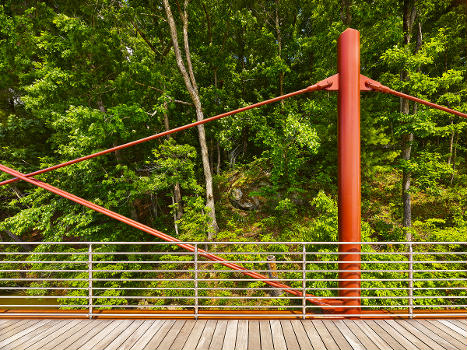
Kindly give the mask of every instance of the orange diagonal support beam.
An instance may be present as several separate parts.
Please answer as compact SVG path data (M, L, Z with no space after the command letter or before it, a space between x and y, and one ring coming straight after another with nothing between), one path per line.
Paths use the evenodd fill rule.
M370 79L362 77L368 79L365 83L366 86L374 90L385 93L390 94L422 104L442 111L462 117L467 118L467 114L451 109L447 107L436 104L419 98L394 90L380 83Z
M176 238L157 230L117 213L65 191L36 179L29 177L15 170L0 164L0 170L13 176L65 198L103 214L114 219L164 240L175 244L180 247L189 251L194 252L196 248L192 245L183 243ZM297 296L304 296L301 291L270 279L266 276L249 270L242 266L231 262L218 256L198 248L198 254L203 257L221 264L227 267L240 272L252 278L263 280L263 282L273 287L281 289L288 293ZM313 304L318 305L326 309L335 307L331 305L339 305L343 303L339 300L327 299L321 299L306 293L306 299Z
M146 142L159 138L194 127L203 124L245 111L282 100L302 94L324 89L330 87L334 83L328 79L324 79L324 80L300 90L253 104L233 110L211 117L166 131L120 145L72 160L46 168L38 170L24 176L30 177L51 171L63 167L103 155ZM20 178L13 178L0 182L0 186L18 181Z

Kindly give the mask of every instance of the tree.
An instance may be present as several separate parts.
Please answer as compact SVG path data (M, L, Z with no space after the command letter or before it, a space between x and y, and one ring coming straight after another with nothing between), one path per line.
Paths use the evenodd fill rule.
M188 27L188 11L187 13L188 0L185 0L183 9L180 13L183 26L182 30L183 34L184 51L186 62L186 66L183 60L181 51L178 40L178 33L177 29L168 0L163 1L170 30L174 51L176 58L177 65L182 75L187 89L195 107L197 119L199 121L203 120L204 116L197 84L194 74L189 46ZM198 131L206 188L206 205L209 210L209 215L212 220L212 227L214 231L207 236L209 240L214 239L214 233L218 231L218 227L216 218L214 196L212 181L212 172L210 167L208 149L206 141L206 135L204 125L198 125Z
M403 214L403 228L411 228L412 222L410 186L411 180L411 172L408 166L403 167L402 190ZM403 9L403 26L404 36L403 45L409 49L409 45L413 34L413 28L417 13L415 2L415 0L404 0ZM402 135L402 150L401 157L404 162L410 161L414 136L412 132L409 132ZM406 115L410 115L410 105L409 100L401 99L400 104L400 112ZM421 24L419 23L417 34L417 51L421 45ZM408 73L406 69L401 70L401 81L408 81ZM406 240L411 241L411 235L410 230L406 230Z

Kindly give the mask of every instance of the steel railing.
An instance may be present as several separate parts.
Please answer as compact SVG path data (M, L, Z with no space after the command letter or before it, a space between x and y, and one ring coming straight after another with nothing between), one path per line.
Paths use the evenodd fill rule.
M263 310L271 317L290 317L290 312L299 317L352 316L344 312L347 306L327 307L307 303L306 292L324 300L346 299L338 295L340 290L353 288L340 288L338 252L339 242L182 242L194 245L194 252L187 252L168 242L26 242L21 244L13 242L0 242L0 308L5 314L26 316L59 314L73 316L85 312L90 318L111 310L113 316L127 316L131 310L141 316L151 316L164 310L164 316L180 316L180 310L195 318L202 316L244 316L244 310L249 311L251 316L264 316ZM380 316L383 311L386 315L411 317L467 315L467 242L362 242L361 259L361 309L364 316ZM264 273L271 280L286 282L302 296L290 296L267 285L198 255L198 248L218 255L231 262L240 264L252 271ZM35 247L31 252L23 250L29 246Z

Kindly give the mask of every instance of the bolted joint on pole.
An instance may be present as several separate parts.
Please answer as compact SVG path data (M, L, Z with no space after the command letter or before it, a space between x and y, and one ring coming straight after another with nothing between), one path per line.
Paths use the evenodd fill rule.
M338 42L338 170L338 220L339 242L361 242L361 186L360 163L360 48L359 31L352 29L347 29L340 36ZM339 296L343 298L344 313L353 314L359 314L361 310L361 286L360 257L361 245L357 243L339 244L339 251L344 254L339 254L339 269L344 271L339 273Z

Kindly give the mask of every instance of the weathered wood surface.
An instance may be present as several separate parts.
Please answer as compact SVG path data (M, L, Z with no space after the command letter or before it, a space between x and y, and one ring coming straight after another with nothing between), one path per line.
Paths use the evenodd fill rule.
M467 346L467 320L436 320L430 319L400 320L228 320L87 320L0 320L0 350L64 350L68 349L123 350L158 350L237 350L363 350L458 350L465 350Z

